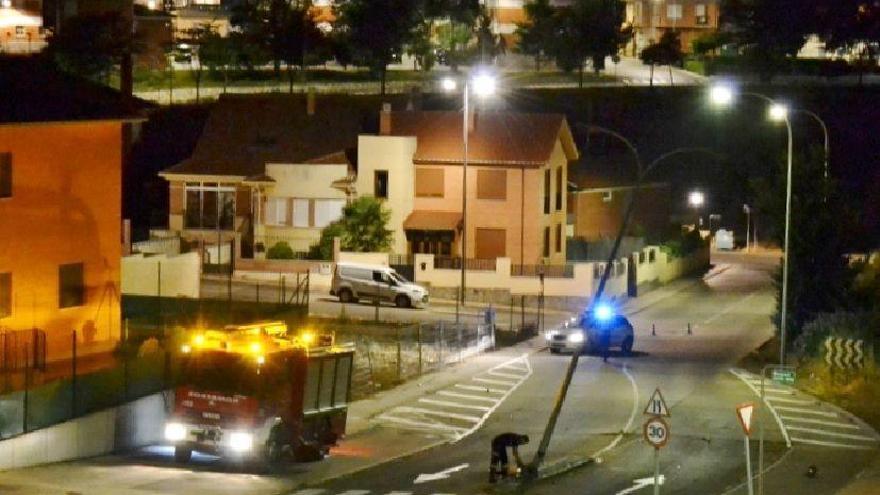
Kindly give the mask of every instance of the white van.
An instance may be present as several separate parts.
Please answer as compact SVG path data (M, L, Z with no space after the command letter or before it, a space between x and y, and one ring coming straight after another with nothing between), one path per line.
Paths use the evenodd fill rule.
M360 299L385 301L394 303L397 307L425 307L428 302L428 293L426 289L408 281L394 270L386 266L351 263L337 263L333 276L330 294L338 297L342 303L356 302Z

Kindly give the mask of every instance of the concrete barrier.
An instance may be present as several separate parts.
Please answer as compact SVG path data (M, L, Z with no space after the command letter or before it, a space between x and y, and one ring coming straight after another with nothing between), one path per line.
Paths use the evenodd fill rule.
M167 414L166 400L163 393L157 393L117 407L108 409L50 427L0 441L0 470L20 468L101 455L153 444L162 440L164 424Z

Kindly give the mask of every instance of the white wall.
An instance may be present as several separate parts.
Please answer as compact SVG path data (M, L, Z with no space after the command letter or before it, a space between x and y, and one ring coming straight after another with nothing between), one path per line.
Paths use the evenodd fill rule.
M164 395L160 393L145 397L122 406L105 410L47 428L22 435L0 442L0 470L20 468L106 454L116 451L154 444L162 440L167 410Z
M121 294L137 295L198 298L200 293L200 260L197 253L187 253L179 256L170 256L161 255L145 257L141 254L123 257L121 263ZM160 264L161 266L161 291L159 286L160 282Z
M343 262L369 264L378 265L389 266L389 253L380 253L372 252L368 253L358 252L349 252L341 251L336 262Z
M416 138L409 137L361 135L358 142L358 176L356 184L358 196L372 196L374 192L374 170L387 170L389 175L388 198L384 203L392 211L388 228L394 232L394 240L391 252L402 254L407 253L407 244L403 228L403 222L413 209L414 195L414 167L412 161L417 145Z

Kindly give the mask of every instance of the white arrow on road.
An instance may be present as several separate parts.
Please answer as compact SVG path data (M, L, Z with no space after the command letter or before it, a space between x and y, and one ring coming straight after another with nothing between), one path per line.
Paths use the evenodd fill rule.
M624 495L632 493L642 489L646 487L654 485L654 476L633 480L633 486L618 492L614 495ZM665 476L661 474L659 477L659 485L663 485L665 480Z
M463 464L446 469L437 473L429 474L421 474L414 480L414 484L417 484L449 478L451 474L465 469L469 467L468 462Z

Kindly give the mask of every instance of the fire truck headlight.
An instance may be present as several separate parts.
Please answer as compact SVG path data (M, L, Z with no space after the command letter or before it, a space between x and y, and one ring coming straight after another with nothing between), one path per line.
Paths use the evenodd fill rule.
M229 437L229 445L232 450L236 452L245 452L251 450L253 443L253 438L252 434L245 432L232 432Z
M165 427L164 434L165 438L169 441L174 442L180 441L186 438L187 433L187 429L183 424L177 423L167 423Z

